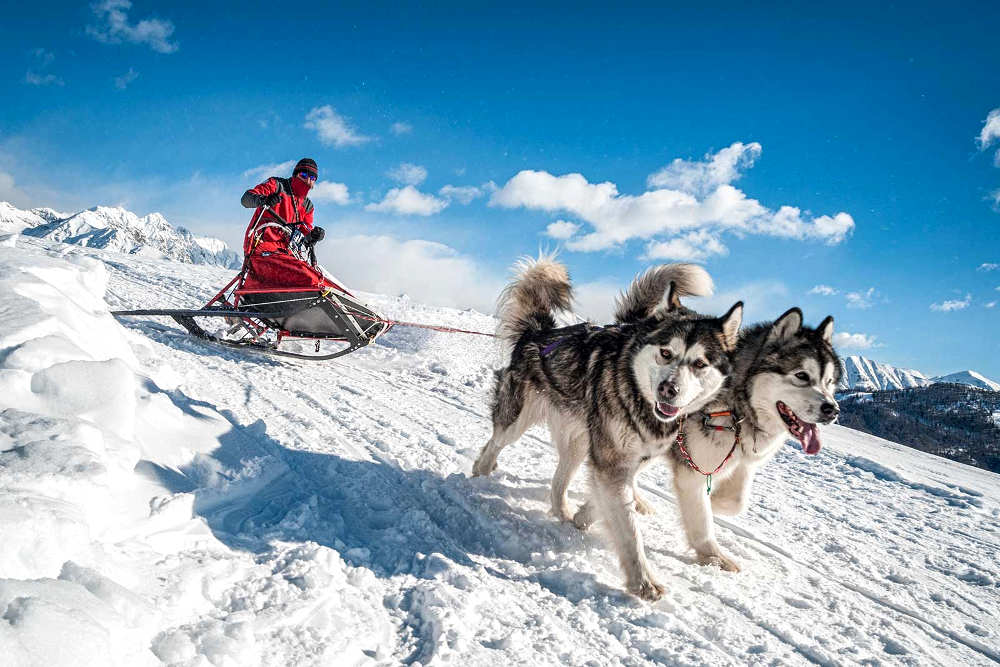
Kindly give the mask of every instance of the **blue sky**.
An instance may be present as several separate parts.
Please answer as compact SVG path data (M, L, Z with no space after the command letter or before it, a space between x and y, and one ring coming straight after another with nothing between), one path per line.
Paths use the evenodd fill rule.
M0 201L72 211L96 205L122 205L141 215L159 210L171 221L238 246L247 217L238 197L270 168L310 155L321 165L316 222L329 230L320 259L358 290L411 294L414 299L488 310L514 259L543 247L558 248L580 288L581 311L605 317L613 296L636 272L661 261L696 260L710 269L720 293L701 308L720 311L738 298L746 300L750 319L769 319L798 304L812 324L833 313L842 350L935 374L971 368L1000 379L1000 201L1000 115L986 119L1000 104L1000 10L985 3L873 7L845 4L825 8L704 4L700 8L568 5L539 8L435 3L433 7L401 8L386 4L161 3L112 1L6 7L2 41L4 103L0 109Z

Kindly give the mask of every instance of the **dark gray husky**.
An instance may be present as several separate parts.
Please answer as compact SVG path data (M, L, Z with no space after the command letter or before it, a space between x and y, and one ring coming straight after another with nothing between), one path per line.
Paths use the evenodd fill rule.
M737 303L721 318L702 316L680 305L680 297L711 293L711 279L701 267L685 264L660 265L637 277L617 302L616 325L602 328L585 325L556 329L555 312L569 309L573 298L566 268L548 257L521 261L515 281L507 287L500 300L500 335L513 346L510 365L497 373L492 410L493 434L473 466L474 475L487 475L495 469L499 452L533 425L546 420L560 457L552 485L552 508L554 515L582 526L590 524L592 508L606 523L626 576L627 590L645 599L657 599L664 590L650 572L634 513L650 511L648 505L634 493L637 472L649 461L668 452L675 438L679 418L700 409L720 391L730 371L729 355L736 343L742 316L742 303ZM592 501L574 517L567 507L566 490L575 472L588 455L592 470Z

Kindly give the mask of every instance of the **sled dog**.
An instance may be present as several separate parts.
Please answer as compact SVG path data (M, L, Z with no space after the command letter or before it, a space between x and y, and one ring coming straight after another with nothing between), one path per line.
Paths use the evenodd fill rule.
M735 348L742 317L742 303L737 303L721 318L701 316L681 305L680 297L711 293L711 279L702 268L687 264L660 265L637 277L616 304L616 324L604 328L584 325L556 329L554 313L571 308L572 290L566 267L545 256L519 262L517 278L501 294L499 335L513 346L509 366L497 372L492 405L493 434L473 466L473 475L487 475L496 468L499 453L536 423L547 421L559 458L551 489L552 511L556 516L585 526L593 521L592 512L605 521L625 575L627 590L645 599L656 599L664 591L648 567L634 512L649 513L649 507L635 492L636 473L649 461L670 451L680 418L703 408L722 388L730 372L730 352ZM578 468L588 456L592 472L592 500L574 516L567 506L566 489Z
M681 434L669 453L681 522L688 541L701 564L716 565L727 571L740 571L737 563L720 549L714 534L713 514L734 515L746 509L755 472L774 456L789 435L799 441L806 454L817 454L821 446L817 423L828 424L835 420L840 410L834 394L842 372L839 359L832 346L833 318L828 316L814 329L802 326L802 311L793 307L772 323L759 324L741 331L732 360L732 371L727 386L700 412L689 414L679 429Z

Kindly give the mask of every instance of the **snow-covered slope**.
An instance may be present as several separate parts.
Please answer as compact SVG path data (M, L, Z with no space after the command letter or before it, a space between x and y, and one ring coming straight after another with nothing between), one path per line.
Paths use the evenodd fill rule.
M908 369L902 369L883 363L871 360L861 356L851 355L842 358L844 370L840 386L840 391L875 391L891 389L904 389L929 385L933 382L919 371Z
M234 352L192 339L167 322L138 319L119 326L107 313L108 307L190 306L202 303L230 277L226 270L64 246L19 236L16 247L0 247L0 504L0 654L4 665L332 665L778 664L985 665L1000 660L1000 484L997 476L839 427L824 428L824 451L808 459L790 445L759 475L747 515L715 522L719 541L744 564L738 575L696 565L680 534L665 466L651 466L639 482L659 513L641 519L650 561L668 587L664 600L649 606L621 592L620 567L598 530L585 534L548 516L548 482L556 464L545 430L535 429L505 451L494 477L471 479L468 470L490 430L486 400L499 353L491 340L397 327L373 346L331 363L296 363ZM368 295L390 317L490 331L496 322L488 316ZM578 503L586 490L580 479L570 492Z
M172 226L160 213L154 213L141 217L123 208L99 206L68 216L49 209L37 209L22 211L4 202L0 202L0 232L20 231L26 235L88 247L105 249L123 253L172 259L183 262L220 266L228 268L239 268L242 258L219 239L194 237L187 229Z
M966 370L943 376L934 377L932 381L936 383L950 383L963 384L983 389L987 389L993 391L1000 391L1000 383L992 380L972 370Z

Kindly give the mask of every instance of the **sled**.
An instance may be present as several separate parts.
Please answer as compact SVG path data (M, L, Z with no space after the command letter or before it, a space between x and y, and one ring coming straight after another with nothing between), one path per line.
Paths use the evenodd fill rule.
M245 287L249 265L246 261L241 272L200 309L147 309L111 311L117 317L144 316L168 316L198 338L231 347L255 350L280 356L311 360L328 360L343 356L370 344L391 328L393 324L362 303L337 281L324 275L323 285L311 287ZM308 246L310 264L318 269L313 254ZM268 222L261 226L278 226L278 222Z

